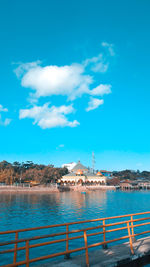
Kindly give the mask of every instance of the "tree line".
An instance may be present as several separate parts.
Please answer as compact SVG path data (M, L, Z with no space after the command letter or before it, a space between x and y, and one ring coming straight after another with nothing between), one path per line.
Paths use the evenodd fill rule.
M113 176L117 177L122 180L123 179L135 180L143 178L141 179L150 179L150 172L148 171L144 171L140 172L138 169L137 171L131 170L121 170L123 171L118 171L114 172L116 171L113 172Z
M8 162L4 160L5 161L0 162L0 183L4 183L8 185L10 185L16 183L21 183L34 181L35 182L41 184L55 183L56 182L64 175L68 173L68 172L67 168L62 168L54 167L54 165L50 165L36 164L31 161L28 161L20 163L21 162L16 161L12 163Z
M140 172L139 170L135 171L129 170L123 170L121 171L113 171L112 174L112 179L109 179L107 182L107 184L112 185L117 185L121 182L119 181L125 180L129 180L134 181L143 179L141 180L150 180L150 172L148 171L144 171Z

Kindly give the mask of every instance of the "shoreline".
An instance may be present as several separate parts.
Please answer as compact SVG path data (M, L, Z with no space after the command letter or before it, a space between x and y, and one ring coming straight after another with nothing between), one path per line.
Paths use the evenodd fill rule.
M3 193L11 193L9 192L16 193L53 193L70 192L83 192L96 191L100 190L98 191L116 190L115 186L108 186L104 185L106 186L77 186L59 187L44 187L40 186L34 187L28 187L10 186L1 186L0 189L0 194Z

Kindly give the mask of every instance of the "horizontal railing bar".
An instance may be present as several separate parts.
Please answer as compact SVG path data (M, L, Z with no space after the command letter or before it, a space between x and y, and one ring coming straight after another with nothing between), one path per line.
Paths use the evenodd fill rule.
M13 248L12 249L4 250L0 251L0 254L12 253L16 250ZM24 247L21 247L17 248L17 252L18 251L25 249L25 245ZM0 267L1 267L1 266L0 265Z
M28 241L32 241L34 240L46 238L59 236L62 235L66 235L66 232L59 232L61 233L49 234L41 236L37 236L35 237L22 239L9 241L7 242L0 243L0 246L8 245L13 244L20 243ZM102 228L101 224L100 226L87 228L83 229L80 229L67 232L67 234L72 234L82 232L85 230L93 230L97 229Z
M81 235L81 236L72 237L68 237L68 239L66 237L65 239L50 241L44 243L46 244L42 243L31 245L30 244L29 248L33 248L41 246L48 245L61 242L64 242L68 240L69 242L69 240L73 240L82 238L85 236Z
M120 227L122 228L117 228L109 230L106 230L105 233L114 232L112 231L117 231L125 229L127 229L127 227ZM150 224L150 222L148 222L146 223L140 224L131 226L130 224L129 227L130 228L138 227L148 225ZM102 233L103 233L103 232L102 231Z
M85 247L80 247L82 248L72 249L74 250L69 250L66 252L67 251L63 252L55 253L50 255L38 257L39 258L30 259L29 262L30 263L46 259L53 258L55 257L64 255L68 253L70 254L71 253L77 252L83 250L85 250ZM103 245L103 244L110 243L121 240L129 238L128 234L127 236L126 236L119 238L108 241L96 243L96 244L89 245L88 248L90 248ZM23 262L18 262L14 264L5 265L4 267L11 267L19 265L26 264L26 261L21 261Z
M67 239L68 238L58 240L50 241L42 243L37 244L29 245L29 248L34 248L47 245L58 243L68 241L66 240L71 240L83 238L85 236L81 235L79 236L74 237L70 237ZM14 252L15 249L13 248L14 249L5 250L0 252L0 254L9 253ZM17 250L18 251L26 249L26 247L24 246L22 247L18 247Z
M113 226L121 224L126 224L127 223L141 221L146 220L150 220L150 217L143 217L145 218L140 218L131 220L130 218L130 220L118 222L109 224L106 224L103 226L108 227Z
M69 254L80 251L85 250L85 247L83 247L75 249L71 250L66 251L68 252L65 251L61 253L60 251L60 253L56 253L51 255L49 255L48 254L48 258L47 257L47 256L46 256L39 257L39 260L41 260L55 257L58 256L65 255L69 253ZM36 259L31 259L29 262L31 263L37 261L37 257Z
M53 244L61 242L63 242L67 241L66 237L65 239L56 240L42 243L31 245L28 247L31 248L40 247L41 246ZM87 237L98 235L102 234L105 232L102 231L103 232L99 232L88 234L87 233ZM105 233L106 233L107 233L123 229L127 229L127 227L123 227L123 228L116 229L106 230ZM68 238L68 241L71 240L79 239L84 237L82 234L81 236L71 237ZM11 249L9 250L1 251L0 254L9 253L14 252L15 249ZM18 246L17 251L25 249L27 247L23 246L25 247L19 247Z
M22 243L28 241L32 241L36 240L41 239L52 237L54 237L62 235L66 235L66 233L67 232L60 232L62 233L52 234L47 235L32 237L34 238L28 238L24 239L14 240L6 242L0 243L0 246L10 245L13 244ZM70 234L82 232L86 229L78 229L80 230L76 230L68 232L67 233L68 234ZM90 227L90 230L93 230L98 229L103 227L101 226L97 226L99 227L94 227L91 229ZM113 229L114 231L117 229ZM103 233L102 231L101 233Z
M47 244L47 245L55 243L63 242L63 241L79 239L84 237L84 235L80 235L82 236L68 237L68 239L65 238L65 239L56 240L43 243L41 243L37 244L37 245L38 246L42 246ZM122 230L127 229L127 226L125 227L115 229L107 230L106 229L105 233L109 233L110 232ZM98 234L103 234L104 232L103 230L102 232L98 232L89 234L87 234L87 237L91 236L100 235ZM30 245L29 247L31 248L36 247L36 245L35 243L35 245Z
M93 236L102 234L116 231L127 229L127 226L124 227L115 229L107 230L100 232L93 233L89 234L87 234L87 238L89 236Z
M68 253L71 253L83 250L85 250L85 247L80 247L82 248L78 248L76 249L70 250L63 252L57 253L50 255L40 257L29 260L29 264L30 263L46 259L51 258L58 256L64 255ZM123 236L123 237L103 242L96 243L88 246L88 248L92 248L94 247L101 246L101 245L110 243L122 240L127 239L129 238L128 234L127 236ZM14 264L10 264L3 266L6 267L11 267L20 265L28 263L25 261L20 261L22 262L18 262ZM150 231L144 231L144 232L132 235L130 236L132 237L145 234L148 233L150 233Z
M31 245L30 244L29 248L33 248L46 245L52 244L56 243L63 242L67 241L66 237L65 239L51 241L37 244ZM116 229L106 230L105 233L111 232L123 229L127 229L127 227L123 227L123 228ZM11 249L9 250L1 251L0 254L9 253L14 252L15 249ZM100 235L98 234L102 234L105 232L102 232L104 231L100 232L88 234L86 235L90 237L91 236ZM72 237L67 238L69 239L67 240L71 240L83 238L83 235L80 236ZM23 246L25 247L18 247L17 250L18 251L25 249L27 247Z
M51 241L43 243L36 244L28 246L30 247L28 248L33 248L46 245L52 244L56 243L63 242L67 241L66 237L65 239ZM1 251L0 250L0 254L9 253L14 252L15 249L14 248L12 249ZM98 235L103 234L104 232L102 231L103 232L99 232L88 234L87 233L87 237ZM70 240L79 239L84 237L82 234L81 236L71 237L68 238L68 242ZM115 231L122 229L127 229L127 227L123 227L123 228L108 230L105 231L105 232L106 233L111 232L117 230ZM27 247L24 246L23 247L19 247L18 246L17 251L23 250Z
M149 231L146 231L132 235L130 236L133 237L146 234L149 233L150 233L150 229Z
M105 241L97 243L87 246L89 247L87 248L90 248L98 246L105 244L106 244L118 241L125 239L128 239L129 237L129 235L128 235L126 236L125 236L111 240L107 241L103 242ZM130 235L130 237L133 237L146 234L149 233L150 233L150 229L149 231L145 231L141 233Z
M127 229L127 226L125 226L123 227L114 229L106 230L105 233L116 232L114 231L119 231Z
M65 239L51 241L37 244L31 245L30 244L29 248L34 248L46 245L54 244L56 243L63 242L67 241L66 237ZM127 229L127 227L124 227L115 229L107 230L106 229L105 233L109 233L115 231L123 230ZM9 253L14 252L15 249L11 249L9 250L1 251L0 254ZM101 231L103 232L100 232L88 234L86 235L90 237L91 236L100 235L98 234L102 234L105 232ZM72 237L67 238L69 239L68 240L73 240L83 238L83 235L80 236ZM25 247L19 247L18 246L17 251L23 250L27 247L23 246ZM141 225L134 225L134 227L141 226L143 226L147 224L145 223ZM128 226L131 228L132 228L132 226ZM149 222L148 224L150 224Z
M100 232L93 233L89 234L87 234L87 238L89 236L93 236L102 234L116 231L123 230L127 229L127 226L119 228L118 228L107 230Z
M141 218L130 220L131 223L131 221L134 222L145 220L149 220L150 218L150 217L144 217L146 218Z
M127 236L125 236L115 239L107 241L105 241L93 244L89 245L88 248L90 248L103 245L104 244L106 244L118 241L125 239L128 239L129 238L128 234Z
M12 244L21 243L27 241L32 241L34 240L46 238L59 236L62 235L66 235L66 232L61 232L59 233L51 234L40 236L38 236L30 238L15 240L14 240L7 242L0 243L0 246L8 245ZM91 230L95 230L103 227L103 225L99 225L101 226L94 227L90 227L88 228L75 230L67 232L68 234L72 234L81 232L86 230L87 231ZM105 224L105 227L115 226L115 225L130 223L131 221L131 220L127 220L129 221L125 221L116 223L109 224ZM108 232L118 231L124 229L126 229L126 227L121 227L123 228L117 228L109 230L104 231L107 233ZM150 217L146 218L141 218L132 220L133 223L134 222L150 219ZM143 224L142 223L141 226L143 225L150 224L148 221L147 223ZM132 227L137 227L134 225L133 225ZM138 225L139 227L140 225L140 224ZM130 227L131 229L131 226L129 226Z
M148 223L144 223L136 225L131 226L131 225L128 227L133 228L142 226L149 225L150 223L150 222L146 222Z
M58 227L62 227L68 225L68 226L71 225L86 223L95 222L105 220L107 220L121 218L133 216L136 216L146 214L150 214L150 211L146 212L136 213L125 215L117 216L101 218L89 220L73 222L60 224L52 225L37 227L29 228L14 230L0 232L0 234L8 234L12 233L30 231L44 229Z
M105 244L106 244L118 241L125 239L128 239L129 237L129 235L128 235L126 236L125 236L118 238L110 240L97 243L93 244L88 246L88 248L90 248L98 246ZM144 232L136 234L130 235L132 237L140 235L144 235L145 234L150 233L150 231L144 231Z
M70 253L77 252L83 250L85 250L85 247L80 247L82 248L73 249L75 250L70 250L62 252L56 253L51 255L43 256L32 259L31 258L28 262L30 263L38 261L47 259L59 256L62 256L68 254L68 252ZM2 266L4 267L14 267L20 265L26 264L27 263L26 259L25 261L17 262L14 264L10 264Z

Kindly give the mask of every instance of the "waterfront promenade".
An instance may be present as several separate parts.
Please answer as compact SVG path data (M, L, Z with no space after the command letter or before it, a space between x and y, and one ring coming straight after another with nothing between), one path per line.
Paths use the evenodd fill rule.
M66 191L74 191L85 192L95 190L114 190L116 189L115 186L100 185L80 186L57 186L57 183L56 185L44 186L36 186L32 187L28 186L23 186L18 185L18 186L13 185L11 186L1 185L0 188L0 193L10 192L25 193L34 193L38 192L53 193L57 193L61 191L61 192Z
M117 267L115 266L122 267L124 266L129 267L141 267L146 265L144 264L150 263L150 239L149 237L147 238L142 238L137 241L133 243L133 246L135 254L133 255L131 254L130 247L130 243L128 242L121 244L109 247L108 249L98 249L91 252L89 252L89 257L90 261L89 266L96 267ZM68 260L55 261L54 263L44 264L38 265L38 267L82 267L80 266L85 267L86 265L86 261L84 255L80 255L71 258Z

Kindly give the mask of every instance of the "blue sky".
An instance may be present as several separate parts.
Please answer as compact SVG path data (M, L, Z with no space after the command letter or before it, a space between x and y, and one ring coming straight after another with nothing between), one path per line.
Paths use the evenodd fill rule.
M150 83L149 74L150 68L149 64L150 60L150 4L148 0L138 1L84 0L80 1L42 0L16 0L12 1L2 0L0 4L0 30L1 34L0 51L0 141L0 160L17 161L33 160L38 163L53 164L57 166L80 159L86 165L91 166L92 151L95 152L97 169L119 170L127 168L131 169L150 170Z

